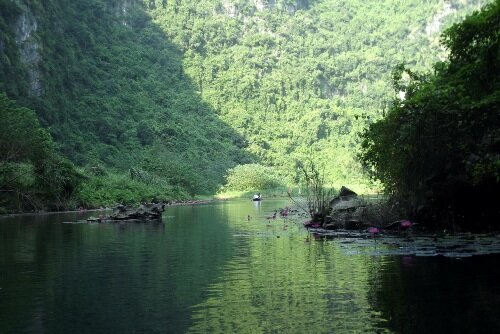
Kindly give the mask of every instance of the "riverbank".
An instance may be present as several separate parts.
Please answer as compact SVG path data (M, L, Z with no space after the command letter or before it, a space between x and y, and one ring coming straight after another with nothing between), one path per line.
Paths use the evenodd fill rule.
M212 203L218 201L223 201L223 199L207 199L205 200L185 200L171 201L166 203L168 207L169 206L174 206L191 205L195 205Z
M109 211L120 204L118 203L113 206L109 206L97 208L84 208L72 210L55 210L51 211L47 210L32 211L26 212L20 212L6 213L0 214L0 218L5 217L21 216L38 215L42 215L64 213L73 213L92 212L96 212ZM223 201L223 199L200 199L196 200L169 200L163 202L168 206L172 206L193 205L206 204L218 201Z
M51 211L44 211L30 212L8 213L4 214L0 214L0 219L4 218L13 217L31 216L34 215L51 215L69 213L75 213L96 212L103 212L112 210L112 208L105 207L107 208L86 209L80 210L73 210Z
M385 196L368 197L364 196L359 196L349 188L342 187L338 195L331 200L327 199L322 205L325 209L309 217L307 210L311 205L304 199L294 199L294 204L304 212L306 217L305 226L328 231L338 231L369 232L373 234L384 232L441 233L495 233L500 230L496 222L499 220L487 221L477 221L475 226L464 225L450 220L440 220L441 215L423 215L419 212L411 212L397 201L391 200Z

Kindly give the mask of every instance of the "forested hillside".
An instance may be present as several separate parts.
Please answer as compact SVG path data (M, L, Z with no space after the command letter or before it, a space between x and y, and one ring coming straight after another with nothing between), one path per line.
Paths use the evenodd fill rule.
M150 178L165 180L171 185L191 194L215 191L223 179L225 171L236 164L251 161L249 155L238 147L243 140L239 135L217 117L214 112L201 98L184 72L181 52L150 19L141 4L130 1L30 1L22 2L2 1L1 44L2 55L0 88L20 104L34 109L39 115L42 125L49 129L62 154L78 165L93 171L102 169L125 173L131 168Z
M393 96L390 77L393 68L402 61L415 69L425 69L446 54L438 44L439 34L443 28L486 2L477 0L408 2L392 0L376 1L304 0L298 1L237 1L93 0L81 1L59 0L0 0L0 89L19 105L33 109L56 142L59 153L82 168L81 172L90 179L111 173L148 183L168 186L180 193L213 193L222 183L226 169L242 164L256 163L272 167L290 184L297 177L297 162L311 157L324 164L332 182L360 182L363 176L355 158L360 139L358 133L369 123L378 118ZM92 186L104 188L109 180L101 180Z
M422 2L392 1L347 1L326 0L320 1L250 1L178 1L166 6L150 2L149 8L153 18L169 37L185 54L184 66L202 96L226 122L232 125L248 142L248 150L259 158L264 164L276 167L293 179L297 171L295 164L312 156L324 164L332 182L360 182L362 172L354 158L359 139L358 134L365 125L378 117L394 96L391 84L391 73L396 65L403 62L418 70L426 68L445 55L438 42L441 29L479 6L479 1L426 1Z

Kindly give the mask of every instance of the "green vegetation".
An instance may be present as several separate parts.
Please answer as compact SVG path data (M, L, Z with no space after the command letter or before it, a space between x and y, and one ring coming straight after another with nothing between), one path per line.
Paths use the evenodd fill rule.
M222 182L225 171L239 163L251 162L250 156L239 148L244 141L238 134L216 117L215 113L200 97L183 70L183 55L150 20L142 5L135 2L94 0L81 2L67 1L14 1L4 0L2 9L0 45L10 48L0 59L0 90L6 91L8 96L37 112L43 126L47 127L58 146L58 151L77 165L88 169L101 165L106 172L125 180L131 168L141 170L167 182L172 189L171 196L214 193ZM105 180L111 182L104 189L114 188L115 178L101 178L96 184ZM141 200L142 186L133 191L136 201ZM97 203L86 195L84 203ZM118 201L122 195L112 196Z
M89 207L96 207L118 203L134 203L140 201L150 201L154 199L187 198L191 195L184 191L190 187L171 186L167 179L163 179L141 170L131 169L127 175L107 172L103 166L94 166L79 170L70 162L60 156L56 151L56 147L49 133L40 126L37 116L32 110L18 106L1 93L0 98L0 116L2 120L0 124L0 194L0 212L49 209L54 210L73 208L78 206Z
M400 67L395 73L394 87L398 91L403 91L407 94L403 100L395 99L386 117L372 124L364 135L362 156L365 164L396 198L407 205L407 209L420 219L436 221L446 224L467 225L471 228L488 227L498 228L499 209L496 202L500 195L500 117L498 113L500 105L500 52L500 0L495 2L445 31L442 37L442 43L449 51L449 60L435 64L434 72L422 74Z
M0 153L0 212L5 212L9 208L15 208L19 210L32 209L36 210L42 208L44 204L49 203L55 208L59 208L72 198L82 178L73 165L57 154L52 139L46 130L41 128L36 114L30 109L18 107L3 94L0 94Z
M226 176L226 183L222 190L223 191L240 191L244 192L247 191L270 190L285 186L284 185L284 181L276 173L274 169L257 164L248 164L244 165L241 165L229 170Z
M438 30L478 7L479 0L454 0L445 4L426 2L416 4L390 0L376 2L331 0L262 2L203 0L198 1L58 0L0 0L0 90L20 105L35 110L43 128L47 129L56 143L55 152L81 168L86 181L79 188L82 204L94 206L123 200L135 201L154 196L170 198L213 194L222 186L225 175L244 170L248 164L260 165L277 180L271 182L293 186L300 177L296 162L305 161L313 154L318 163L325 166L326 177L335 184L363 184L367 181L355 156L360 144L359 133L370 123L380 118L392 93L388 80L393 67L404 61L415 70L425 69L445 54L437 46ZM231 182L225 189L250 189L243 173ZM103 175L94 175L96 167Z
M188 198L188 195L168 186L152 186L147 183L132 179L126 175L118 174L109 174L104 176L96 176L91 178L83 184L79 192L79 199L81 204L85 207L98 207L104 205L113 205L117 203L132 204L138 201L150 202L153 199L159 199L178 198L176 199Z
M404 61L409 63L416 69L427 69L444 53L437 46L439 25L445 25L463 15L479 2L473 1L452 1L448 5L436 2L363 1L359 0L288 1L262 2L265 8L259 9L248 1L224 1L203 0L197 1L176 1L165 5L147 6L153 20L184 54L184 68L205 101L210 104L220 117L245 138L246 150L255 155L261 164L272 167L289 180L295 180L300 176L295 161L306 161L312 152L318 162L324 165L327 178L336 184L357 184L365 182L362 168L354 157L361 140L358 135L367 124L378 118L392 95L389 78L393 67Z
M309 161L306 165L299 167L302 173L301 184L302 194L305 200L307 207L307 212L314 221L323 223L326 217L329 213L331 209L330 202L334 196L335 190L329 187L324 174L313 161ZM289 194L290 198L293 200L292 194Z

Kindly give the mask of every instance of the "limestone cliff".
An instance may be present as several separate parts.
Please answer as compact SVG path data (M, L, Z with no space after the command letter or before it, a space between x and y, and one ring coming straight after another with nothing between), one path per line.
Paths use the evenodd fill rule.
M306 9L309 7L309 0L292 0L294 1L286 0L254 0L244 1L224 0L222 3L221 10L228 16L234 18L240 16L257 12L269 11L276 10L282 12L287 12L291 14L295 13L297 10Z
M15 42L18 47L20 54L20 62L26 67L29 86L29 95L37 97L41 96L43 92L41 73L39 68L41 59L40 53L39 51L41 46L36 35L38 27L38 23L36 18L31 10L25 3L19 5L21 12L15 24L14 29Z

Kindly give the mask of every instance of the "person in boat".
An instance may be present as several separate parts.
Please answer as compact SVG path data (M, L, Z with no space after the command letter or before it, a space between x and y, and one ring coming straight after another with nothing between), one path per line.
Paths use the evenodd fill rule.
M258 194L254 194L253 196L253 200L256 201L260 201L261 199L261 195L259 192Z

